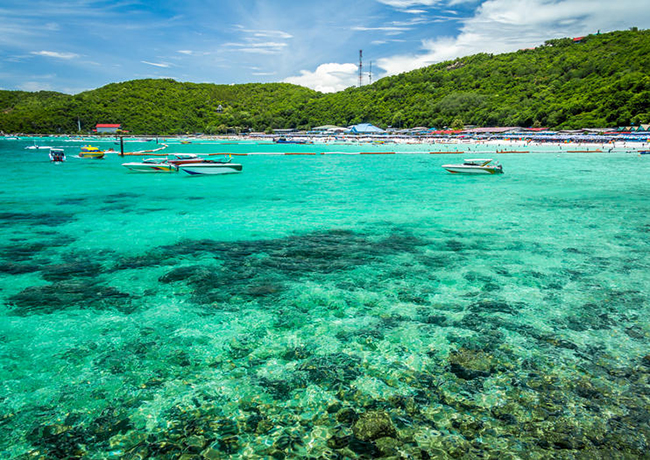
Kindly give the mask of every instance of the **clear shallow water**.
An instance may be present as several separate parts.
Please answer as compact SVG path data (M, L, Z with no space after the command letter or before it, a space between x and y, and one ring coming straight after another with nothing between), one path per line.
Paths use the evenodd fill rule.
M648 438L649 326L648 322L649 159L626 153L567 153L547 147L519 155L488 154L505 164L503 177L472 177L447 174L440 165L474 155L343 155L234 157L245 166L243 174L218 177L130 174L119 164L134 159L74 160L79 144L50 140L66 147L67 164L50 165L44 152L23 151L26 141L0 141L2 159L0 283L0 364L2 372L0 451L3 457L176 458L185 453L206 458L274 456L348 457L406 455L425 457L632 458L646 455ZM429 151L462 146L283 146L229 143L173 146L168 151L214 152ZM485 154L495 147L473 146ZM133 150L155 145L138 143Z

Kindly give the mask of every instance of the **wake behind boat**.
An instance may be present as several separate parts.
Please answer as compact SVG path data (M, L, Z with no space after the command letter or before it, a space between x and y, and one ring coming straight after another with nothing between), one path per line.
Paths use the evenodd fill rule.
M498 162L492 163L493 159L465 159L463 164L453 164L443 165L442 167L451 173L470 174L502 174L503 170L502 166Z

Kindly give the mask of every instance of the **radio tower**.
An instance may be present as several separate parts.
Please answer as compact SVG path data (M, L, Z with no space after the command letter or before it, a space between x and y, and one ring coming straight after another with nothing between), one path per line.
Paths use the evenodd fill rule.
M362 85L362 50L359 50L359 87L363 86Z
M370 61L369 68L369 84L372 84L372 61Z

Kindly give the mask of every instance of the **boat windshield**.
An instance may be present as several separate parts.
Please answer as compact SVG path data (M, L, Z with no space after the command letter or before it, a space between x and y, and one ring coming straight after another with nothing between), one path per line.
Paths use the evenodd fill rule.
M465 159L464 161L464 165L473 166L485 166L492 162L492 159Z

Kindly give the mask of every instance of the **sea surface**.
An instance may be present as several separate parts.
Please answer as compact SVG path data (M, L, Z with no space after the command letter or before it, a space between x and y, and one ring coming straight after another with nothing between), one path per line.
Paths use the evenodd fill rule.
M34 140L0 140L0 459L197 458L522 458L647 458L650 447L650 158L625 151L568 153L569 146L526 147L527 153L496 154L498 147L482 145L273 145L268 143L167 140L167 152L218 153L314 153L318 155L262 155L232 156L244 169L239 175L130 174L120 163L140 159L109 154L104 160L76 159L81 143L53 137L37 143L65 148L67 162L53 165L43 150L25 150ZM499 176L449 175L440 165L473 157L498 158L506 173ZM158 148L161 144L126 142L127 151ZM91 144L120 150L113 140ZM348 155L342 153L391 152L396 155Z

